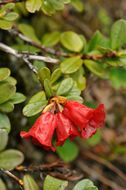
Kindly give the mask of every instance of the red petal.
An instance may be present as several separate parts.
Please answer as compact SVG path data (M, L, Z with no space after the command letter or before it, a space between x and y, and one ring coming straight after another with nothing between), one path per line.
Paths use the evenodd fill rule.
M56 145L59 146L63 144L67 138L70 138L72 140L77 136L79 136L79 133L75 127L69 119L65 117L62 113L59 112L57 115L57 126L56 130L57 136L58 137Z
M54 131L56 127L56 120L55 115L49 112L45 112L47 113L42 114L36 121L32 127L28 132L21 132L21 137L26 138L32 137L32 141L36 144L38 144L42 146L46 149L52 149L54 151L55 148L52 145L52 137L54 133Z
M103 104L99 105L99 107L95 109L89 108L86 106L74 101L67 101L67 103L65 105L63 112L64 115L68 118L80 129L82 133L82 137L84 137L85 139L86 134L85 134L87 131L87 136L89 136L95 133L92 131L96 131L95 129L100 127L103 126L105 119L105 115L104 106ZM89 131L88 129L89 127Z

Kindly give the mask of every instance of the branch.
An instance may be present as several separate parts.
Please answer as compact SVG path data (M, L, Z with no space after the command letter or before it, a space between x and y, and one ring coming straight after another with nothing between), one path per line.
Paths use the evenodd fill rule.
M0 50L1 50L14 56L17 58L20 58L24 60L31 70L33 70L33 72L37 73L36 69L34 67L30 62L30 60L36 60L43 61L49 63L56 64L60 61L58 60L53 58L41 56L40 55L30 54L27 52L19 52L16 50L0 42Z
M45 53L49 53L56 56L62 56L66 57L69 55L67 54L66 53L54 50L55 49L48 48L44 46L39 43L32 41L32 40L21 33L15 28L12 29L8 32L11 32L9 33L18 37L25 42L41 50L42 51L47 52Z
M25 0L5 0L1 2L0 1L0 6L3 5L10 3L14 3L23 2Z

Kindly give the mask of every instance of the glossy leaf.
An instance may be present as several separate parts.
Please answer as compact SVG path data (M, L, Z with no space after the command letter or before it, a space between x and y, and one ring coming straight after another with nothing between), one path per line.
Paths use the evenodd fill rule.
M56 32L49 33L44 35L42 39L42 45L46 46L47 47L51 47L56 45L60 40L60 32L56 31Z
M105 71L105 68L104 68L102 63L100 63L90 60L84 60L84 63L87 68L93 73L99 77L104 78L108 78L108 74L106 69Z
M84 46L83 41L78 34L75 33L71 31L67 32L64 32L61 36L61 42L64 47L69 50L75 52L80 52L82 50L83 46Z
M47 79L45 79L44 82L44 87L46 94L46 95L49 99L52 95L53 97L53 91L49 80Z
M121 19L117 21L113 24L113 25L111 29L111 46L113 49L117 49L121 48L125 43L126 45L126 34L125 36L126 32L126 21L122 19Z
M10 74L10 70L7 68L0 68L0 81L2 81L8 78Z
M57 90L56 94L59 95L64 95L68 94L68 93L72 88L74 83L72 79L73 78L66 78L68 79L64 79L60 84Z
M4 129L0 129L0 151L1 151L6 147L8 140L8 132Z
M12 29L11 28L13 24L12 22L1 19L0 20L0 28L6 30Z
M40 69L38 73L39 77L41 82L43 83L45 79L50 79L50 74L51 76L50 71L47 67L44 67Z
M72 142L69 140L67 140L64 144L63 146L59 147L57 147L56 151L60 157L63 161L68 162L75 160L78 155L79 151L78 147L77 146L74 142Z
M10 122L8 118L5 114L0 113L0 129L5 129L9 134L11 127L11 126Z
M0 104L5 102L9 100L15 93L16 91L16 87L12 85L5 81L4 83L4 81L0 83Z
M47 175L44 181L43 190L65 190L68 184L68 182L67 181L58 179L51 176Z
M39 188L36 182L33 178L33 177L27 174L28 175L24 175L23 180L24 186L24 190L39 190Z
M24 157L22 153L20 151L12 149L8 149L10 150L6 150L0 153L0 168L6 170L13 170L14 168L22 163L24 159Z
M34 13L34 12L39 10L42 4L42 0L27 0L26 3L26 8L29 12Z
M6 113L12 112L14 108L14 104L10 101L6 102L2 104L0 104L0 111Z
M62 72L66 74L70 74L76 72L81 66L83 62L83 60L78 56L74 57L65 59L62 63L61 61L60 67Z
M51 84L55 83L62 75L61 71L58 67L56 70L55 69L51 76Z
M34 28L30 25L26 24L19 24L18 27L21 32L26 36L32 40L38 43L39 43L39 41L35 33L35 32Z
M42 102L46 100L45 92L43 91L41 91L32 96L28 103L31 104L31 103Z
M16 94L10 99L11 103L16 104L24 102L26 98L22 93L16 92L18 93L14 93Z
M45 99L44 101L40 101L32 103L27 104L23 109L23 114L28 117L34 116L35 115L41 112L46 105L47 105L47 101Z
M81 181L77 183L73 189L74 190L97 190L99 189L95 186L94 185L92 181L88 179L83 179L85 180L81 180Z

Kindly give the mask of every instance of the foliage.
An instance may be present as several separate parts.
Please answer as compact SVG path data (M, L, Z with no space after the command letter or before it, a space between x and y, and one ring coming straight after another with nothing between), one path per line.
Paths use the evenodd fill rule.
M14 58L8 56L8 60L14 64L16 63L15 59L19 57L22 64L19 68L19 73L15 75L21 75L24 77L27 72L21 72L24 63L26 63L31 73L35 73L30 75L34 82L34 90L31 94L30 87L30 78L26 77L23 82L27 82L26 88L30 89L26 97L22 92L17 92L17 81L11 74L10 69L5 66L0 68L0 171L13 170L24 161L24 156L22 152L12 148L6 149L8 142L9 134L11 130L10 113L14 111L14 106L17 104L22 103L26 100L25 104L23 104L23 115L28 118L29 121L34 121L34 117L37 117L44 109L48 104L51 98L57 96L62 96L70 100L74 100L83 104L86 102L83 94L89 82L91 76L101 80L108 81L114 89L126 89L126 52L125 48L126 42L126 21L122 19L118 20L111 26L109 35L106 35L98 30L93 34L90 39L83 34L68 28L69 29L59 29L58 27L52 31L48 30L45 32L38 31L37 27L31 21L27 20L32 17L33 21L39 14L43 16L44 14L50 16L58 14L68 6L73 10L73 8L80 12L84 11L84 3L80 0L27 0L24 2L14 3L7 3L0 5L0 28L4 31L9 33L15 36L14 41L8 37L4 42L9 44L10 49L5 50L2 45L3 39L0 43L1 55L3 50L6 53L13 54ZM57 148L56 153L64 162L71 162L76 159L80 151L76 142L66 141L64 145ZM47 175L43 184L43 190L64 190L68 185L68 181L55 178L51 176ZM39 190L38 184L31 174L25 174L22 178L21 184L25 190ZM85 179L78 182L72 190L97 190L97 187L89 179ZM93 147L101 142L101 132L98 131L93 137L86 141L85 145ZM6 187L1 177L0 180L0 189L6 190ZM35 55L38 58L30 60L30 55L33 59ZM67 16L67 10L63 15ZM43 62L39 59L43 57ZM25 126L25 130L27 131L27 127ZM55 64L51 61L55 61Z

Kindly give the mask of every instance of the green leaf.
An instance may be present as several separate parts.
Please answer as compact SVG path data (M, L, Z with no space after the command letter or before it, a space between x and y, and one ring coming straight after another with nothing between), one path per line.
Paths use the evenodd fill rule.
M67 95L72 88L74 83L72 78L66 78L68 79L64 79L60 84L57 90L56 94L59 95Z
M58 68L55 70L54 71L51 76L51 84L55 83L62 75L60 68Z
M33 176L31 176L27 174L28 175L24 175L23 180L24 186L24 190L39 190L39 188L37 184L33 178L31 177Z
M50 76L51 78L50 74L51 76L50 71L47 67L44 67L40 69L38 73L39 78L42 83L43 83L45 79L49 79L50 81Z
M24 102L26 99L26 98L22 93L16 92L18 93L14 93L16 94L10 99L11 103L16 104Z
M56 151L60 157L63 161L68 162L75 160L78 155L79 151L78 147L77 146L74 142L72 142L69 140L67 140L64 144L63 146L59 147L57 147Z
M80 0L71 0L71 3L76 10L80 12L82 12L84 9L84 3Z
M26 8L29 12L34 13L35 11L39 11L39 9L40 9L42 4L42 0L27 0L26 3Z
M15 86L17 84L17 80L14 78L10 76L6 79L6 83L7 82L12 85Z
M82 65L83 61L79 56L75 56L77 57L68 58L63 61L60 65L61 71L66 74L70 74L76 72Z
M53 91L49 80L47 79L45 79L44 82L44 87L46 94L46 95L49 99L52 95L53 97Z
M44 181L43 190L65 190L68 185L68 181L58 179L51 176L47 175Z
M8 101L9 102L6 102L2 104L0 104L0 111L3 112L7 113L12 112L14 108L14 104L12 102Z
M91 138L87 139L86 144L87 142L90 146L94 146L100 143L102 137L101 134L100 130L96 132Z
M8 21L13 21L17 19L18 18L18 14L15 12L12 12L8 13L8 14L4 16L4 19Z
M39 103L39 101L34 103L30 103L26 105L23 109L23 114L28 117L34 116L35 115L41 112L46 105L47 105L47 101L45 99L44 101L40 101Z
M13 23L12 22L0 19L0 28L6 30L8 30L12 28Z
M0 153L0 168L6 170L12 170L19 165L24 161L24 157L22 153L20 151L12 149L8 149L10 150L6 150Z
M8 140L8 132L4 129L0 129L0 151L1 151L6 147Z
M16 91L16 87L12 85L5 81L1 82L0 83L0 104L5 102L9 100L15 93Z
M108 73L103 64L104 63L100 63L95 61L89 60L84 60L84 63L87 68L93 73L99 77L104 78L108 78Z
M84 70L82 66L80 69L71 75L71 76L74 80L75 81L76 81L77 86L81 91L85 89L86 87L86 78L82 75L84 75Z
M25 36L38 43L40 43L40 42L35 33L35 32L34 28L30 25L26 24L19 24L18 27L19 29Z
M10 122L8 118L5 114L0 113L0 129L5 129L9 134L11 127L11 126Z
M0 68L0 81L2 81L8 78L10 74L10 70L7 68Z
M2 180L1 178L0 180L0 189L3 190L7 190L5 185L3 181Z
M86 179L79 181L75 186L73 189L74 190L98 190L98 188L94 185L92 181L88 179Z
M30 104L31 103L41 102L46 101L46 99L45 92L43 91L41 91L32 96L28 103Z
M104 47L108 47L109 42L107 38L106 38L98 31L96 31L94 35L93 35L86 48L86 52L90 52L96 49L101 46Z
M55 32L49 33L44 35L42 39L42 45L46 46L47 47L52 47L56 45L60 40L60 32L56 31Z
M67 31L69 32L64 32L61 36L61 44L67 49L74 52L80 52L82 49L84 45L83 41L79 35L71 31Z
M76 101L80 103L83 103L84 99L83 101L83 98L77 95L68 95L65 97L69 100L73 100Z
M109 70L109 78L111 81L113 87L117 89L122 88L120 87L126 88L126 69L120 68L113 68Z
M125 43L126 45L126 34L125 36L126 32L126 21L122 19L121 19L117 21L113 24L113 25L111 29L111 45L112 49L116 49L114 50L121 48Z

